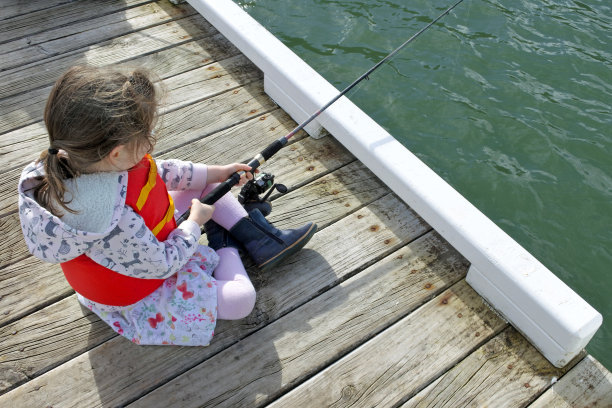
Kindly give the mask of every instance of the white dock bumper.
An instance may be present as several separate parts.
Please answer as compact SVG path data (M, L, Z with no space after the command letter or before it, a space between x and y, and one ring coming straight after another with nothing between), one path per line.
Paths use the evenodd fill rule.
M317 136L324 128L335 137L472 263L466 281L534 345L556 367L564 366L585 347L602 323L602 316L543 265L367 115L344 96L306 128L309 134ZM190 4L223 34L264 72L266 92L299 123L305 119L339 93L335 88L231 0L188 0Z

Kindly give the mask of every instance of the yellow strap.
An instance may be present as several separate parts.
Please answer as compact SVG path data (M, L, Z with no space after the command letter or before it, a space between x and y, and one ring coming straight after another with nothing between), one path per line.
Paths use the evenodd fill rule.
M141 210L145 203L151 190L155 187L156 183L157 171L156 165L152 157L147 154L147 157L149 161L150 166L148 178L147 182L142 189L136 204L139 211Z
M169 194L168 196L169 202L169 206L167 211L164 217L160 222L152 231L154 235L157 235L162 229L174 216L175 207L171 196Z

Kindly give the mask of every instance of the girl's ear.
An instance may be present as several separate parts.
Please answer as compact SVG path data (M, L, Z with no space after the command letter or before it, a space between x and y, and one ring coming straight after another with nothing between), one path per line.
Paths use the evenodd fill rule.
M117 145L117 146L113 148L106 158L111 166L115 167L119 167L125 145Z

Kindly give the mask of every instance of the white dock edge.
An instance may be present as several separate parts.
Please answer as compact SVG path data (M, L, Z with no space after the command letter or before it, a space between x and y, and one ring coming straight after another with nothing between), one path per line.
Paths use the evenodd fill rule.
M564 366L585 347L602 323L602 316L530 254L354 104L343 96L306 129L312 135L318 135L323 127L336 138L472 263L467 276L467 282L534 345L556 367ZM223 34L264 72L266 92L299 123L332 99L339 92L335 88L231 0L188 0L190 4Z

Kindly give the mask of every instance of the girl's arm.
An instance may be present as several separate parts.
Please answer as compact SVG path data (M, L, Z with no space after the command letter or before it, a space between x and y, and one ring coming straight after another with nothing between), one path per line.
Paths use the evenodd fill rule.
M168 160L156 160L158 172L169 191L194 190L203 190L208 183L208 166L199 163L195 163L173 159Z
M115 228L103 239L96 241L87 254L91 258L98 263L121 274L146 279L164 279L170 277L182 267L196 251L201 233L199 224L191 219L184 222L171 232L165 241L160 242L146 226L143 219L127 205L123 210L121 219Z
M235 172L243 171L247 172L242 176L238 186L242 185L248 180L253 178L252 174L248 172L251 168L247 164L236 163L225 165L214 165L208 166L203 164L173 159L169 160L156 160L158 171L167 188L169 191L192 190L204 190L208 184L215 183L219 183L225 181L229 176Z
M252 173L250 173L251 167L245 164L241 163L232 163L234 164L222 165L212 165L208 166L207 173L207 184L214 183L220 183L228 179L234 172L245 171L246 173L241 176L241 179L238 185L239 186L243 185L246 181L252 179L253 177Z

